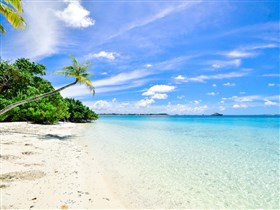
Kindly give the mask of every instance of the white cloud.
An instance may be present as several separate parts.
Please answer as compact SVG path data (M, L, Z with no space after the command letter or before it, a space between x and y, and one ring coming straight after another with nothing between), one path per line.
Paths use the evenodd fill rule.
M156 93L150 97L153 99L166 99L169 97L167 96L169 95L165 94Z
M117 102L117 100L118 99L114 98L112 100L113 103Z
M182 99L186 97L183 95L179 96L177 96L177 99Z
M187 78L183 77L185 76L179 75L174 78L177 80L185 80Z
M212 87L217 87L217 85L216 84L212 84Z
M153 92L157 92L164 93L173 91L176 87L175 86L163 85L155 85L151 87L151 89L150 87L148 91Z
M256 55L255 53L242 51L238 50L234 50L232 51L231 51L225 54L226 56L234 58L243 58L252 57Z
M239 67L241 64L241 60L239 59L234 59L236 60L224 61L211 61L206 63L212 63L211 67L212 66L214 68L220 68L235 67Z
M201 103L201 100L194 100L193 103L197 105Z
M173 91L175 88L175 86L163 85L155 85L151 87L145 92L141 94L144 96L148 96L152 98L153 99L167 99L168 97L168 95L166 93Z
M278 103L270 101L271 100L265 99L263 100L265 101L264 104L266 106L277 106L278 104Z
M119 58L120 54L115 52L111 52L101 51L99 53L89 54L86 56L88 59L95 58L104 58L110 60L115 60L118 56Z
M142 93L143 96L148 96L152 99L161 99L159 100L167 99L168 97L168 95L166 93L173 91L175 88L174 86L164 85L155 85L153 86L146 91L147 92Z
M16 59L20 57L24 57L29 58L33 60L38 60L42 58L59 52L60 48L69 44L67 39L64 34L64 32L60 25L58 20L54 17L53 10L58 7L63 3L54 1L51 2L39 1L34 2L30 1L26 1L24 4L24 14L25 20L27 24L25 30L23 30L19 33L11 34L3 46L3 50L0 56L6 57L6 56L10 59Z
M55 14L59 19L66 23L67 26L75 28L85 28L91 26L95 24L95 20L89 17L90 13L88 10L87 10L81 5L79 0L74 0L70 1L64 1L68 3L67 7L62 11L56 11Z
M104 79L95 81L92 81L93 86L98 87L109 86L113 86L117 85L118 86L124 84L130 83L132 81L138 79L143 78L151 74L150 72L143 70L136 70L134 71L123 73L118 74L109 78Z
M92 105L92 109L97 111L102 110L107 110L112 107L111 103L107 101L102 100L98 100L100 101L97 101Z
M242 93L242 95L247 93L245 92L240 92L241 95Z
M219 110L222 111L224 111L226 109L225 106L219 106Z
M217 80L233 78L242 77L248 74L247 72L232 72L223 74L209 75L202 75L194 77L188 78L186 78L185 82L191 82L189 81L196 82L204 82L208 80Z
M271 83L269 83L268 86L272 87L276 85L277 84Z
M138 101L124 102L116 102L100 100L95 102L89 101L84 101L83 103L90 107L95 111L98 113L157 113L178 114L199 114L203 113L208 109L208 105L192 104L173 104L169 103L166 105L154 105L155 101L152 99L143 99Z
M220 93L218 92L208 92L207 95L212 96L218 95Z
M232 87L237 85L235 83L231 83L227 82L228 83L224 83L223 86L225 86Z
M249 107L245 104L235 104L234 103L233 108L237 108L235 109L240 108L245 108Z
M152 64L145 64L144 67L149 68L153 66Z
M122 28L117 32L109 37L107 40L109 40L119 36L132 30L136 28L142 27L161 19L169 15L179 11L183 10L196 4L200 2L185 2L181 4L175 4L177 5L167 7L162 10L158 12L153 13L153 15L144 19L135 21L136 22L129 23L124 27Z
M229 99L236 102L251 102L257 100L258 100L262 97L258 95L252 95L250 96L245 96L241 97L237 96L234 96L230 98L227 99Z
M101 75L108 75L108 73L106 72L102 72Z
M280 74L263 74L265 75L261 75L264 77L280 77Z
M141 100L137 102L136 101L136 106L139 107L147 107L154 103L155 101L152 99L143 99Z
M205 112L208 108L208 106L206 105L192 106L188 104L178 104L174 105L170 104L166 106L167 112L167 113L172 114L199 114Z

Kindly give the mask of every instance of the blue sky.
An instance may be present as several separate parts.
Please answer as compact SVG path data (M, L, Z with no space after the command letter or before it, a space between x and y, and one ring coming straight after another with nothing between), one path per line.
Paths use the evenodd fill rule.
M220 112L226 114L279 114L279 90L280 86L279 73L279 1L94 1L81 1L77 0L51 1L24 1L24 8L27 27L23 32L12 29L6 22L2 22L7 29L7 35L1 37L1 55L3 59L13 60L20 57L26 57L32 60L46 65L48 69L46 79L50 80L55 88L73 81L53 73L71 63L68 54L75 56L81 62L91 61L91 72L95 74L91 79L93 84L96 88L96 95L92 96L84 86L77 85L62 92L62 96L73 97L80 100L98 113L153 113L186 114L210 114L214 112Z

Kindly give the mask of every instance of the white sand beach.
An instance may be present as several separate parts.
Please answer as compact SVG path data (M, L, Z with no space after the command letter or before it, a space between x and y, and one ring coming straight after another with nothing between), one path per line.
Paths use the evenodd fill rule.
M105 181L97 163L95 163L94 156L89 150L87 145L83 141L81 133L84 128L84 124L62 123L55 125L41 125L24 122L17 122L15 123L0 123L1 153L1 174L0 178L1 182L0 186L1 190L1 209L82 209L111 208L118 209L123 208L122 204L114 197Z

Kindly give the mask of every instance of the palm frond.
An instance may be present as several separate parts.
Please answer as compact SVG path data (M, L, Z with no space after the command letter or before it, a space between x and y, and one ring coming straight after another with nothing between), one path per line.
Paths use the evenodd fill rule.
M6 33L6 32L3 26L0 24L0 32L4 34Z
M0 5L0 13L2 13L8 21L14 28L21 29L25 27L25 22L23 18L23 17L19 16L21 15L17 13L6 5L2 3Z
M21 0L4 0L6 3L10 5L20 14L23 12L22 5L22 4Z

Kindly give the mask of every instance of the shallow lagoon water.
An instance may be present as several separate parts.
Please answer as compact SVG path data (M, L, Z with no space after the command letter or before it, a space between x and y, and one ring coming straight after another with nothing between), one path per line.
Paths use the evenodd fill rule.
M100 173L105 174L107 183L119 199L129 208L241 208L256 208L279 209L279 117L250 116L226 116L220 117L190 116L105 116L89 126L85 135L90 142L93 151L96 155L96 161L101 164L103 169Z

